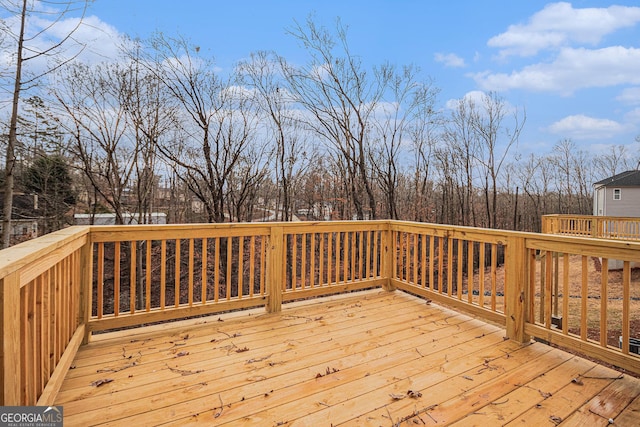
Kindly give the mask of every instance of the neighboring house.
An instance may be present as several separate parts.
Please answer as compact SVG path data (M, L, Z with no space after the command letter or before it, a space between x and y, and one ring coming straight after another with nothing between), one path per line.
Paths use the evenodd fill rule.
M115 213L100 213L96 214L74 214L74 225L88 225L92 224L92 217L93 219L93 225L115 225L116 219ZM149 213L146 223L151 224L167 224L166 214L164 213ZM133 225L138 224L138 214L134 213L124 213L123 216L124 223Z
M599 216L640 217L640 169L623 172L595 183L594 186L593 214Z
M38 196L33 194L14 193L13 200L13 205L10 237L13 244L38 237L38 222L41 218L41 213L38 204ZM4 197L4 193L0 193L0 233L2 230L2 226L1 222L3 214Z

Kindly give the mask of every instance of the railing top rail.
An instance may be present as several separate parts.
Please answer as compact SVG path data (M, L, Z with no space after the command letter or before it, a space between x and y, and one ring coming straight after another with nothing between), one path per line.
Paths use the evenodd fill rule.
M549 214L543 215L543 219L548 218L571 219L584 219L607 220L633 221L640 221L640 217L633 217L613 216L589 215L567 214Z
M46 235L36 239L30 240L0 251L0 278L3 278L10 274L22 269L31 264L41 259L57 249L64 247L79 239L87 239L90 232L90 227L86 226L72 226Z

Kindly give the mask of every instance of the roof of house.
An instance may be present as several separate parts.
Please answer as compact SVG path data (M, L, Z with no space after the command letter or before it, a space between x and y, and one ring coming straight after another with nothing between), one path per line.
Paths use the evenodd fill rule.
M617 174L613 176L594 183L594 186L611 186L613 185L621 187L640 186L640 170L630 170Z
M27 194L18 192L14 192L13 197L12 216L12 220L24 220L22 219L31 220L36 219L42 215L41 209L38 207L37 198L34 194ZM3 218L4 198L4 194L3 190L0 194L0 218Z

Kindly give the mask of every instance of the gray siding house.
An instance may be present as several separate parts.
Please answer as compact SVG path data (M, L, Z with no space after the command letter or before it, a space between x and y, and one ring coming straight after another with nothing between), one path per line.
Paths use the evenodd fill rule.
M640 170L631 170L613 176L594 183L594 191L593 214L599 216L640 217Z

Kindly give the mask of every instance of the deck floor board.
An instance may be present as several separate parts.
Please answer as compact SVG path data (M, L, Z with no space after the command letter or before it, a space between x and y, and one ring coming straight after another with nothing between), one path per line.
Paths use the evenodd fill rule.
M318 426L343 425L391 426L398 425L554 425L563 420L568 426L590 418L606 421L611 416L618 426L637 421L640 379L620 375L616 371L540 343L519 344L505 339L503 329L404 293L375 290L285 305L281 313L269 314L255 310L101 335L80 349L54 403L64 406L65 425L266 425ZM95 382L107 379L113 380L98 387Z

